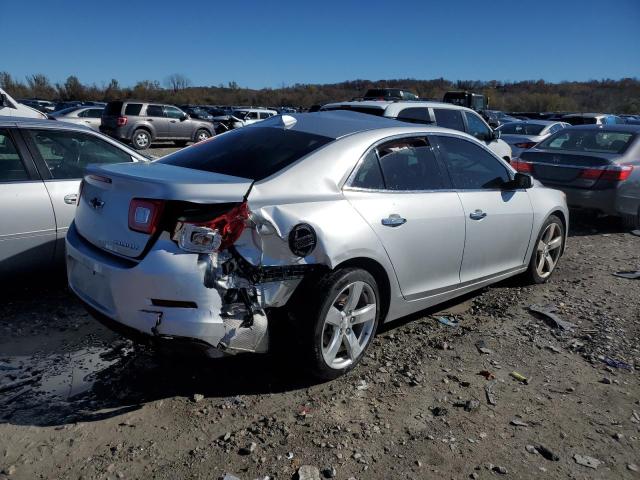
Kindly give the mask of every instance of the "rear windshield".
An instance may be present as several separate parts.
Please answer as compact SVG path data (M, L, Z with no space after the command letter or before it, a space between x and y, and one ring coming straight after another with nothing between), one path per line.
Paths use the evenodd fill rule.
M156 162L171 165L251 179L257 181L268 177L290 165L299 159L332 141L332 138L303 132L270 127L244 127L205 141L162 158Z
M563 130L545 140L539 144L537 148L553 150L561 150L591 152L606 153L623 153L634 138L634 134L627 132L580 130Z
M104 113L105 116L119 116L121 112L122 108L123 102L117 101L113 102L109 102L105 108Z
M545 127L545 125L534 124L520 123L508 123L498 128L504 134L534 135L538 135Z

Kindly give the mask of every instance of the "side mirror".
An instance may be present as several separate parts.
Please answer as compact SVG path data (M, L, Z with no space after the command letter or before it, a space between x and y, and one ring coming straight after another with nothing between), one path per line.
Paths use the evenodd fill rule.
M496 129L495 129L491 131L491 140L498 140L501 136L501 131Z
M5 107L7 103L7 98L5 93L1 93L0 96L0 107Z
M523 173L516 172L513 180L506 182L501 185L501 190L508 190L527 189L532 188L533 184L533 180L531 176Z
M184 112L180 118L180 121L184 121L188 119L189 117L189 115L185 113Z

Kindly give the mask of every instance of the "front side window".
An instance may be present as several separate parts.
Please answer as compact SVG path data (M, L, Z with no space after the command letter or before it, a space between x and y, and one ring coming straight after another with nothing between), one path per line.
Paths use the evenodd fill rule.
M460 138L445 136L439 136L438 141L442 155L455 188L465 190L490 189L498 188L504 183L508 182L510 178L507 168L497 159L484 149L471 141Z
M465 131L465 129L462 117L460 110L450 109L444 109L434 108L435 119L437 125L444 128L448 128L460 131Z
M27 134L35 145L40 156L45 163L53 179L78 179L82 177L85 169L89 164L107 164L133 161L131 156L113 145L98 138L93 135L71 131L41 130L26 130Z
M374 149L368 153L364 159L351 183L351 187L379 190L384 189L385 186L376 151Z
M103 109L90 109L86 111L85 110L86 117L91 118L101 118Z
M29 175L22 162L14 143L8 135L8 130L0 130L0 182L15 182L29 180Z
M258 118L258 112L248 112L245 118L245 120L257 120Z
M163 109L162 106L156 105L147 105L146 115L150 117L164 117Z
M395 140L377 147L378 155L386 189L397 191L413 191L436 190L445 188L446 182L431 146L425 137Z
M181 119L185 113L175 107L169 106L165 106L164 111L165 109L165 115L169 118L177 119Z
M490 135L490 131L489 128L481 118L477 114L470 112L465 111L464 113L467 119L468 131L469 134L479 139L484 140L488 139Z

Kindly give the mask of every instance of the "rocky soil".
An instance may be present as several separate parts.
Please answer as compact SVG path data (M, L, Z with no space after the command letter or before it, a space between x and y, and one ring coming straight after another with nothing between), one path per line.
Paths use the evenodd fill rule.
M513 279L382 328L362 364L347 376L332 382L319 384L299 370L296 358L253 356L209 360L161 357L116 336L92 320L68 291L60 274L34 276L25 282L3 286L0 345L0 478L21 479L50 478L91 479L119 478L286 479L392 479L582 478L640 479L640 281L615 277L613 271L640 269L640 237L621 231L612 221L574 227L566 253L553 279L544 286L525 286ZM531 305L552 306L562 325L528 309ZM443 325L438 318L458 321L458 326Z

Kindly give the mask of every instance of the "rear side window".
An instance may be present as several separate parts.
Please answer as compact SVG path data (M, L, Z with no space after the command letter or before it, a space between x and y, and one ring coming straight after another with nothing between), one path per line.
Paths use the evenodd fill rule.
M105 115L110 116L118 116L120 115L122 110L123 102L119 101L115 101L113 102L109 102L105 108Z
M130 103L126 105L125 111L125 115L127 115L136 116L140 114L142 108L142 104L138 103Z
M436 122L437 125L444 128L448 128L460 131L465 131L465 129L461 113L461 111L452 109L439 109L435 108L434 111Z
M17 150L6 130L0 130L0 182L13 182L29 180L29 176L21 160Z
M471 112L465 111L464 113L467 119L468 131L469 134L477 138L482 140L486 140L490 133L489 127L485 123L477 114Z
M366 156L351 183L352 187L367 189L381 190L385 188L384 182L376 151L372 149Z
M268 127L252 127L238 129L202 142L164 157L156 162L177 166L255 180L261 180L274 174L290 165L306 155L333 141L332 138L299 131Z
M400 111L397 117L397 120L413 123L418 123L425 124L432 123L429 113L428 108L424 107L409 107L411 108L406 108Z
M426 138L410 138L398 140L382 145L377 149L386 189L397 191L411 191L436 190L445 188L446 182L430 144Z
M498 188L510 179L507 169L501 162L479 146L465 139L443 136L438 136L438 141L443 158L455 188L465 190L490 189Z

